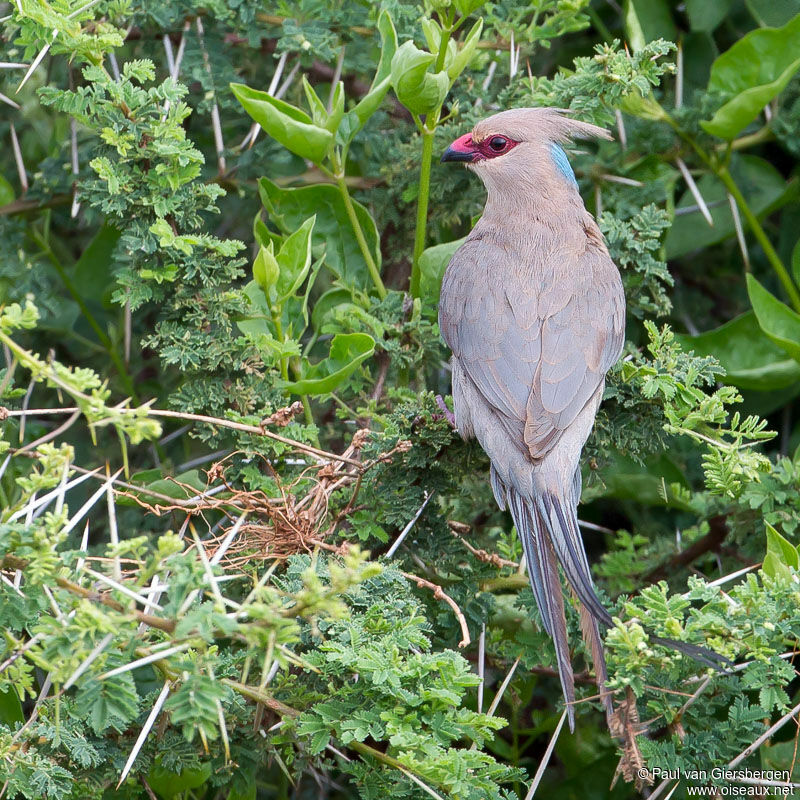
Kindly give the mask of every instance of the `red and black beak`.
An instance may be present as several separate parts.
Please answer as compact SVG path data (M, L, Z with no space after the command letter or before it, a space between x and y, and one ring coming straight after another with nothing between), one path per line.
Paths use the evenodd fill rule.
M471 132L455 140L444 152L440 160L442 162L474 162L479 155L479 152L472 140Z

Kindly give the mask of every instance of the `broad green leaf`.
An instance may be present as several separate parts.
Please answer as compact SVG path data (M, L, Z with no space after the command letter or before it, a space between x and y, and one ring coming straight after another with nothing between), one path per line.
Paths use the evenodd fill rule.
M312 216L303 222L299 228L286 238L276 256L279 269L279 275L275 285L276 299L278 304L296 292L307 276L312 262L312 236L316 218Z
M474 54L478 45L483 27L483 20L481 17L473 26L454 58L447 68L447 73L451 81L455 80L468 65Z
M311 110L313 124L319 127L327 127L326 124L328 117L328 113L325 105L319 97L304 74L302 77L302 84L308 105Z
M160 762L152 766L147 776L147 781L151 788L164 800L168 800L191 789L202 787L211 775L212 768L210 764L203 764L195 769L185 768L178 773L162 767Z
M231 88L236 97L250 116L259 123L264 131L290 151L317 164L323 163L333 142L333 134L328 130L315 124L309 116L302 111L281 100L276 99L265 92L253 89L242 84L232 83Z
M314 365L305 366L301 380L287 383L281 382L282 388L296 394L318 395L330 393L338 386L365 360L373 354L375 347L375 340L366 333L336 334L331 341L329 357Z
M638 51L649 42L660 38L675 42L677 38L677 29L673 20L669 5L665 0L626 0L624 11L624 20L629 42L634 51Z
M759 25L763 27L779 27L785 24L800 12L800 0L745 0L745 4Z
M698 211L676 217L665 241L667 259L673 259L727 239L735 234L735 227L725 187L714 175L706 174L696 183L707 204L715 225L711 228ZM796 189L795 182L786 183L782 175L766 160L750 155L738 155L731 159L730 172L754 213L759 217L769 213L791 199ZM692 194L687 190L681 197L675 210L697 205Z
M259 182L259 192L263 203L271 219L280 230L287 234L293 232L312 214L316 214L316 222L313 230L312 247L320 252L324 249L326 266L347 284L363 288L371 286L367 267L357 241L341 195L337 187L327 184L295 188L282 188L263 177ZM379 267L381 262L378 232L374 221L368 211L358 201L353 201L355 212L365 236L369 248Z
M175 476L166 476L162 469L152 469L139 472L131 476L130 482L142 488L140 489L132 489L130 493L146 502L152 501L154 497L145 490L175 499L185 500L196 495L197 493L205 491L207 484L196 469L185 472ZM127 506L135 504L135 500L120 496L117 501Z
M749 297L759 325L766 335L794 359L800 362L800 314L798 314L773 295L754 278L751 274L747 274L747 288Z
M377 110L391 86L391 65L392 59L397 49L397 35L392 21L387 11L383 10L378 19L378 28L381 38L380 59L370 88L366 95L358 102L354 108L345 115L339 127L338 138L343 145L349 143Z
M344 116L345 100L344 85L342 81L339 81L334 90L331 105L331 111L326 120L325 128L335 135Z
M0 689L0 723L8 726L13 729L15 723L25 723L24 715L19 697L13 686L10 686L5 689Z
M326 323L334 310L339 306L343 304L352 302L352 291L342 288L333 288L324 293L315 303L311 315L311 323L314 330L319 334L322 330L322 326Z
M12 184L2 175L0 175L0 206L10 203L15 199L15 194Z
M121 234L116 228L104 225L90 242L74 266L72 274L74 283L80 288L81 294L84 298L101 301L105 292L112 280L112 255Z
M676 336L676 340L686 350L693 350L698 356L715 356L727 372L723 382L745 389L767 391L785 388L800 381L800 365L763 333L754 313L750 311L713 330L694 336Z
M791 269L792 275L796 283L800 284L800 239L798 241L793 249L791 257Z
M700 122L706 132L724 139L732 139L756 118L765 105L780 93L800 67L800 14L781 28L767 28L750 32L717 58L712 67L707 91L720 93L728 100L716 112L711 120Z
M442 280L446 267L456 251L467 238L463 237L454 241L432 246L423 251L419 259L420 277L420 294L424 307L435 312L438 306Z
M691 30L696 31L710 32L716 29L729 13L733 0L686 0L686 12L689 19Z
M800 559L797 548L777 531L772 525L766 522L766 532L767 542L766 555L761 569L772 578L779 577L790 579L792 574L789 568L800 569Z
M485 0L454 0L454 5L460 16L468 16L482 6L485 2Z
M392 84L399 101L414 114L425 114L433 111L442 105L449 89L450 81L446 72L440 72L435 74L427 71L434 61L434 55L418 49L412 41L406 41L397 51L392 59L391 70Z

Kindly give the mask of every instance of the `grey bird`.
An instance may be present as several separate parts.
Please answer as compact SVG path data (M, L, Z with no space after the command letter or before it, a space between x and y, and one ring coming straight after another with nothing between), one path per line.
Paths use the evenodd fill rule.
M612 138L603 128L573 119L553 108L522 108L502 112L482 121L447 148L441 160L463 162L481 178L488 192L484 213L448 265L443 280L439 309L440 332L452 351L452 391L456 425L463 438L475 437L491 460L491 488L500 507L509 509L522 543L533 593L545 628L553 639L570 728L574 730L574 684L558 565L581 605L581 628L592 653L600 691L607 677L599 626L609 627L612 619L596 594L578 525L576 508L581 492L580 457L602 398L606 373L619 357L624 343L625 301L621 280L597 224L584 205L563 146L574 137ZM609 694L604 693L606 713L613 713Z

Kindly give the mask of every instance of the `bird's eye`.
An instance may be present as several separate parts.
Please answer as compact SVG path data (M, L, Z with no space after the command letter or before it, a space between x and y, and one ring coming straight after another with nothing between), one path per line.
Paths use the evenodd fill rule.
M497 153L501 152L507 147L508 141L505 137L501 136L493 136L489 141L489 148L493 151Z

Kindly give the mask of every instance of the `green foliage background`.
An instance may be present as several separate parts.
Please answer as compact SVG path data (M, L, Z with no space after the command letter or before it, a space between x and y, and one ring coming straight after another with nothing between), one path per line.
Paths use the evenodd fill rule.
M482 209L483 191L473 175L437 163L444 146L494 110L527 105L555 105L614 131L615 141L577 147L570 154L584 200L596 216L623 276L628 302L627 341L586 452L581 520L598 584L617 621L605 639L618 722L609 733L584 658L576 611L568 615L580 694L575 735L560 731L537 791L566 798L639 797L655 770L707 770L728 766L785 770L798 783L795 654L800 632L800 425L800 198L800 4L794 0L590 0L276 0L166 0L160 4L124 0L15 0L2 8L0 202L0 425L0 797L64 799L525 798L563 712L550 642L540 627L511 522L493 503L481 449L460 440L446 417L449 372L435 319L439 283L445 264ZM710 647L732 661L719 673L652 642L650 634ZM653 782L665 796L676 781Z

